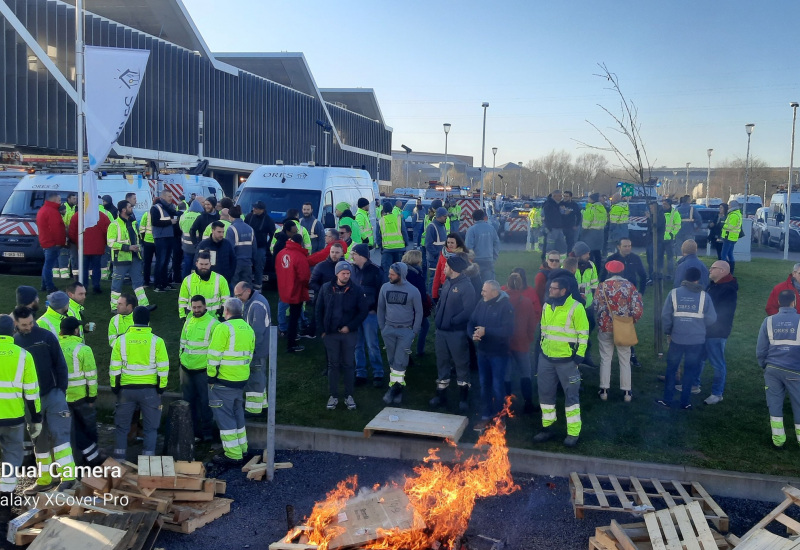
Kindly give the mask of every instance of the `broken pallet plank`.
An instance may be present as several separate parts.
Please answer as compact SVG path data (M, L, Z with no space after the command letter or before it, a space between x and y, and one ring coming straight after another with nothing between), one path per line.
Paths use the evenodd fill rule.
M188 534L230 512L230 507L233 499L216 498L207 504L201 516L190 519L179 524L164 523L163 529Z
M202 462L174 461L175 474L179 474L205 477L206 471Z

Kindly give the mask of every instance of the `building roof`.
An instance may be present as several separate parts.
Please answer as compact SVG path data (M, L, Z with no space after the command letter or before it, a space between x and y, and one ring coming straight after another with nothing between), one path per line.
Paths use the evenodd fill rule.
M243 70L311 96L317 96L316 87L313 77L304 56L301 52L247 53L242 52L222 53L215 52L213 55L220 60Z
M385 124L383 116L373 88L321 88L320 92L325 101L334 104L341 106L345 109L362 115Z

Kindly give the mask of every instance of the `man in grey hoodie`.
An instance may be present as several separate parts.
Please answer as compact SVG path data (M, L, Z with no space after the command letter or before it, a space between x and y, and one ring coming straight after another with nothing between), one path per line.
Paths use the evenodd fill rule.
M481 209L477 209L473 214L474 225L467 229L465 243L468 248L474 252L475 256L475 261L480 267L481 281L484 282L495 279L495 262L499 256L500 246L499 238L496 230L487 222L485 212Z
M379 327L383 337L390 369L390 386L383 399L386 404L400 404L402 400L402 392L405 385L405 374L414 338L420 329L423 317L422 299L417 288L406 280L408 266L398 261L390 266L388 283L383 284L379 293L377 314Z
M267 405L267 399L266 386L267 382L266 365L269 352L269 332L271 323L270 306L265 297L250 282L240 281L234 288L234 295L244 303L242 317L253 330L255 334L255 346L250 366L250 373L247 383L244 388L245 396L245 417L259 416Z

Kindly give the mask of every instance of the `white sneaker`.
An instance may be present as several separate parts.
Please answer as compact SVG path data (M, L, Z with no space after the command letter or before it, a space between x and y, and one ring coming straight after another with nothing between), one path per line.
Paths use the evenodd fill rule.
M691 390L691 394L700 394L701 392L701 386L692 386Z
M715 395L712 394L707 398L703 401L708 405L711 405L716 404L722 401L724 397Z
M347 396L347 397L344 402L348 410L355 410L356 408L356 404L352 396Z
M680 384L676 384L674 387L676 391L682 391L682 385Z
M631 402L632 398L632 394L631 391L625 391L624 396L624 402Z
M328 410L333 410L337 407L338 403L338 399L332 396L330 396L326 406Z

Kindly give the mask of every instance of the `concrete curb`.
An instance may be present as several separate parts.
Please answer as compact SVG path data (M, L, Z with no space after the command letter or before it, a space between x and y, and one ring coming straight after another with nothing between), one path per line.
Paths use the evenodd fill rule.
M629 461L510 448L509 457L513 471L519 473L563 477L567 477L571 472L603 474L682 481L697 481L713 495L771 502L783 501L782 487L788 484L800 487L800 478L707 469L688 466ZM368 438L358 432L286 425L276 425L275 449L323 451L358 456L410 460L421 462L431 448L439 448L438 456L447 461L455 460L456 451L468 455L476 451L471 444L462 444L454 448L439 440L414 437L375 435ZM247 422L248 439L252 448L266 448L267 424L262 422ZM98 393L98 407L113 410L115 398L109 388L101 387ZM161 396L165 410L172 401L183 397L175 392L166 392Z

